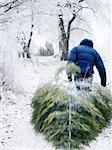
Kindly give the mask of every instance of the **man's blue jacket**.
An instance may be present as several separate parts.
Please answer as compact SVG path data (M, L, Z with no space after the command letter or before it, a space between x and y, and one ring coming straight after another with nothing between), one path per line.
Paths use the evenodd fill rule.
M96 50L94 49L93 48L93 43L92 41L88 39L83 39L85 40L81 41L80 45L76 47L75 47L72 49L68 58L68 63L74 63L79 66L81 70L81 74L85 74L85 72L87 76L92 76L92 75L94 72L93 68L95 65L99 73L101 80L101 84L102 86L106 86L106 72L103 61L102 60L100 56Z

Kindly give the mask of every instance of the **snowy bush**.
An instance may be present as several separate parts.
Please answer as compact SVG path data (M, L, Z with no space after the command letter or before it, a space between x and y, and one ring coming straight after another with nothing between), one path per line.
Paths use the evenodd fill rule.
M0 86L2 87L2 91L4 92L8 90L10 90L14 92L22 91L21 87L19 85L16 81L16 75L19 71L20 70L14 71L17 69L19 61L17 56L18 54L18 50L19 48L17 44L16 37L16 30L15 30L12 28L10 28L10 33L9 31L5 31L0 33L1 40L0 41L1 46L0 51ZM2 38L3 37L5 38Z
M49 56L54 55L54 50L52 44L50 42L46 42L45 46L46 46L47 55Z
M46 56L46 51L44 47L40 47L38 50L38 54L41 56Z
M44 47L40 47L38 51L39 55L42 56L50 56L54 55L54 50L52 44L50 42L46 42L45 47L44 49Z
M0 67L0 77L1 81L0 82L2 83L0 83L4 88L8 90L9 89L11 89L14 81L14 76L13 69L10 64L10 67L9 65L4 63L4 65L3 63Z
M111 116L111 109L109 103L112 103L112 99L110 93L102 88L96 88L96 92L94 93L89 93L87 97L82 100L78 100L78 98L67 93L66 91L62 90L57 86L46 84L38 89L35 94L33 98L32 105L33 109L32 122L36 131L42 133L46 136L48 140L53 142L55 147L58 148L62 148L72 150L72 149L81 148L81 144L88 144L91 140L95 139L109 121Z

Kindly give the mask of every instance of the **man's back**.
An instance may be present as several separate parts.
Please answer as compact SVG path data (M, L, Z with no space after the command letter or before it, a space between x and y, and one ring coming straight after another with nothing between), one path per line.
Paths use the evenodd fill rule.
M92 74L94 73L93 68L94 64L95 66L97 56L97 52L91 47L89 46L81 45L79 46L74 48L73 50L74 52L72 53L76 53L76 58L74 59L74 63L75 63L80 67L81 71L81 73L85 73L87 71L88 74Z
M74 63L79 66L81 70L81 74L86 74L88 76L92 76L93 72L94 74L93 66L95 65L98 70L101 80L101 85L106 86L106 73L104 65L102 60L100 56L97 52L97 51L93 49L93 45L92 41L88 39L83 39L85 40L81 41L80 45L76 47L75 47L72 49L68 58L68 63Z

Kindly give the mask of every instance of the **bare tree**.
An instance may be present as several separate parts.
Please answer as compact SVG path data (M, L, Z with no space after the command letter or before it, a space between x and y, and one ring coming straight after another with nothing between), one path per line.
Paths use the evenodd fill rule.
M26 43L26 47L24 47L24 53L26 53L26 57L29 58L31 58L30 49L30 47L32 39L33 34L34 22L34 14L33 5L33 1L31 0L31 25L30 36L28 40L28 43Z
M67 60L69 49L69 43L71 31L73 31L75 29L81 29L79 28L73 28L71 29L72 24L74 21L75 20L80 17L80 19L82 19L81 17L81 13L84 9L88 9L93 11L95 13L94 9L86 5L84 5L82 4L86 1L84 0L77 0L74 2L66 1L66 3L64 3L64 5L60 3L59 2L57 6L59 10L59 16L58 14L59 20L59 30L60 34L59 47L59 51L61 51L61 60ZM66 31L65 30L64 20L63 17L64 19L63 15L64 17L63 9L65 9L68 8L71 13L71 19L69 19ZM82 30L87 32L86 30L82 29Z
M22 15L22 11L24 14L24 11L29 10L29 14L31 14L27 17L30 18L31 26L28 41L26 38L26 41L23 41L24 43L23 46L23 50L22 55L24 56L25 53L26 55L27 56L25 57L30 58L30 48L33 32L34 24L33 20L34 22L34 14L33 5L34 1L36 4L37 0L12 0L6 1L6 0L0 3L0 24L7 26L8 26L9 22L11 23L12 22L13 24L13 20L21 25L22 23L21 24L18 20L19 13L20 14ZM24 18L22 17L20 18L23 18L22 22L24 22ZM4 26L3 29L5 29ZM27 43L25 43L25 42L27 41Z

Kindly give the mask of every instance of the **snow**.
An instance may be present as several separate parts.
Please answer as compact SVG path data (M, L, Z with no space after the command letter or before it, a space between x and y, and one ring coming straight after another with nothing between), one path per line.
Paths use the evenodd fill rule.
M38 61L37 65L32 59L32 61L24 60L19 61L16 65L16 68L14 69L15 73L15 81L17 85L18 83L19 90L15 92L16 91L5 91L5 89L1 89L1 92L2 98L0 102L0 134L0 150L20 150L18 149L25 150L55 150L55 149L52 144L46 141L44 136L39 134L39 133L36 134L30 121L31 121L32 108L31 107L31 101L34 93L38 87L40 85L47 82L51 82L54 81L55 75L55 71L61 66L65 64L65 62L60 62L58 58L54 58L53 56L49 57L39 57L37 63ZM84 147L84 150L111 150L112 148L112 120L110 123L97 138L96 141L92 141L89 146Z
M32 54L32 59L30 60L17 58L18 52L20 52L22 48L19 42L17 43L16 37L19 37L20 42L23 37L29 38L29 33L31 26L31 10L30 6L32 1L26 1L28 3L18 9L19 13L13 11L9 12L3 16L0 16L0 21L3 19L9 18L8 22L3 24L0 23L0 82L0 96L2 97L0 100L0 150L55 150L52 143L48 143L43 135L36 134L31 123L31 116L32 112L31 103L33 95L38 87L42 84L54 81L55 77L55 72L60 66L65 64L65 62L60 62L58 58L52 57L37 57L37 51L39 46L44 46L45 42L50 40L55 48L55 52L58 52L59 33L58 32L58 20L56 7L59 0L44 0L36 2L35 0L33 5L34 11L35 16L34 21L34 27L35 29L32 42L31 49L34 54ZM91 14L88 15L84 13L85 20L87 19L90 23L92 36L87 34L81 31L74 30L71 34L70 45L70 49L78 44L82 38L92 38L95 44L95 48L96 48L103 58L106 67L108 83L112 83L112 68L111 70L112 62L112 54L110 46L111 42L111 36L110 29L111 27L110 18L111 11L98 6L99 1L95 2L95 4L98 8L98 12L100 17L96 17ZM92 141L89 146L84 147L84 150L112 150L112 120L110 123L97 138L96 141ZM100 79L98 73L95 68L94 83L100 83ZM8 88L8 90L1 85L1 78L6 78L7 80L6 84ZM73 25L73 28L76 23L76 27L80 24L81 27L88 28L87 23L86 25L76 21ZM105 6L110 8L110 0L100 0L103 4L105 1ZM112 91L112 84L108 84L108 88ZM66 25L69 18L65 14ZM63 81L67 82L66 75ZM102 15L102 19L100 18Z

